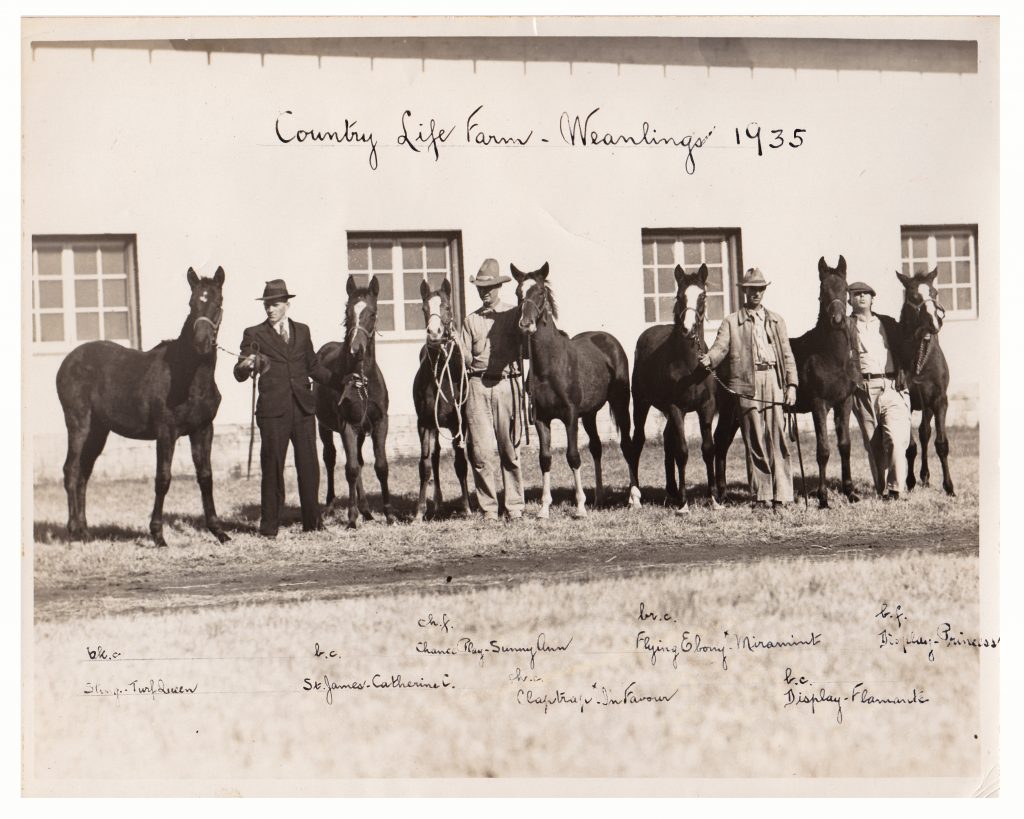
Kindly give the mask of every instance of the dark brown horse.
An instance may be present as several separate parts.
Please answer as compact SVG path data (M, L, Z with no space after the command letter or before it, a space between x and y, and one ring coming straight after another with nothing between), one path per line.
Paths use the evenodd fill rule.
M678 264L674 272L677 289L672 325L660 325L648 328L641 334L636 346L632 384L633 410L633 444L632 471L638 482L630 488L630 504L639 507L642 501L639 483L639 464L645 440L645 422L652 405L668 418L664 440L667 490L671 497L675 482L675 469L679 469L678 512L689 512L685 482L685 472L688 450L684 429L686 412L697 411L702 439L702 454L706 465L709 495L713 506L718 505L715 495L715 452L712 434L712 423L716 410L716 391L713 376L699 362L699 356L708 350L704 337L707 266L703 263L697 272L687 274Z
M799 376L796 405L787 412L803 413L811 412L814 421L819 481L817 495L820 508L829 507L826 477L829 457L828 414L832 412L841 464L842 490L851 504L860 500L854 489L850 465L850 419L854 394L860 382L859 360L850 339L846 313L847 263L841 254L836 269L830 268L823 257L818 262L819 284L819 309L816 325L808 332L790 341ZM726 487L725 457L739 424L736 400L731 396L727 399L720 395L720 420L715 432L719 494L723 498Z
M462 511L467 517L470 513L469 494L467 479L468 469L465 447L468 425L463 410L468 394L468 385L462 353L455 335L455 323L451 300L451 284L446 278L438 290L432 290L426 280L421 283L420 290L426 327L426 343L420 352L420 366L414 378L413 393L421 450L419 467L420 489L415 521L422 521L427 505L426 494L432 471L434 484L433 515L439 515L443 499L440 483L440 431L445 428L452 437L456 473L462 490Z
M918 273L912 276L896 274L905 289L900 321L902 344L900 353L901 365L906 373L910 393L912 410L921 410L922 416L919 431L921 446L920 478L922 486L928 486L930 478L927 456L927 450L933 417L935 426L935 450L939 457L943 474L943 487L948 495L955 496L955 491L948 464L949 443L946 431L947 395L949 380L948 365L940 346L938 336L942 326L945 311L936 301L937 292L933 284L938 272L937 268L928 273ZM914 467L917 447L912 437L907 453L908 463L907 489L915 487Z
M582 421L589 438L589 447L595 464L595 506L600 506L603 489L601 467L602 446L596 423L597 412L608 402L620 435L620 447L630 471L630 487L637 484L632 462L629 417L630 388L628 360L620 343L608 333L597 331L583 332L571 338L556 327L557 307L547 280L549 268L546 263L536 271L524 273L511 264L511 271L518 284L519 329L530 346L530 365L526 388L532 402L539 441L543 485L539 518L547 518L551 504L550 477L551 460L550 425L556 418L564 423L567 434L567 461L574 475L577 517L586 516L585 498L580 471L581 460L578 449L578 419Z
M93 341L79 346L66 357L57 372L56 385L68 432L68 452L63 474L69 509L68 533L71 540L90 539L86 516L86 486L110 431L128 438L156 441L157 457L155 500L150 522L150 532L157 546L167 546L163 533L163 502L171 482L172 457L178 437L188 434L207 527L221 543L229 540L215 512L210 456L214 421L221 397L214 380L217 353L216 340L222 316L222 289L225 273L218 267L213 278L201 278L189 267L186 278L191 289L190 310L177 339L164 341L146 353L106 341Z
M353 277L348 278L344 342L328 342L317 352L318 360L336 376L331 381L344 384L340 393L335 389L314 383L319 433L323 446L323 458L327 474L327 505L335 499L334 472L336 452L333 436L335 431L341 435L346 457L345 473L349 486L348 526L357 529L363 519L373 519L360 476L363 464L362 447L368 433L371 437L375 460L374 468L381 487L384 514L389 524L394 522L388 486L388 465L386 450L389 398L383 375L375 359L375 334L379 283L374 275L366 287L359 287Z

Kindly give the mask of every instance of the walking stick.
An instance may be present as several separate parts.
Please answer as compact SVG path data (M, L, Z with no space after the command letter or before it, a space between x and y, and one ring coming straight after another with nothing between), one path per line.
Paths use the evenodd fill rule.
M248 450L247 480L251 479L251 467L254 444L255 432L255 414L257 391L257 382L258 372L254 359L254 364L252 376L253 383L252 388L251 419L249 449ZM259 346L257 342L253 342L252 347L252 353L254 356L259 354Z

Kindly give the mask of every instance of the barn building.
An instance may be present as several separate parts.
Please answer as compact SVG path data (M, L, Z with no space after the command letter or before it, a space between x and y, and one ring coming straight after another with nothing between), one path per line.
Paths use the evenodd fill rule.
M23 294L26 427L36 480L60 477L66 434L53 380L63 357L80 342L101 338L144 349L177 335L187 311L186 269L227 271L221 345L236 351L244 327L264 319L259 301L265 280L282 277L296 295L290 316L310 325L315 345L340 338L346 279L376 275L382 286L377 353L391 392L391 448L398 454L416 449L411 386L423 337L418 282L450 279L461 315L480 305L469 279L487 256L528 271L548 262L563 330L605 329L631 351L646 325L671 320L674 264L710 266L709 341L721 317L738 306L737 280L746 267L759 266L772 281L765 303L783 314L794 336L813 326L817 312L817 261L846 257L851 277L874 284L879 311L898 315L902 290L893 272L937 268L939 297L947 312L941 342L951 365L951 423L976 426L983 390L976 352L993 342L998 282L997 32L992 24L965 20L893 23L893 39L848 37L836 22L811 38L703 33L693 24L647 24L615 33L536 36L527 22L506 24L495 36L344 36L343 24L302 36L33 39L25 41ZM250 406L249 386L234 382L227 353L217 367L222 401L213 463L218 471L244 469ZM96 474L151 475L154 445L111 438ZM178 448L176 470L191 470L187 446Z

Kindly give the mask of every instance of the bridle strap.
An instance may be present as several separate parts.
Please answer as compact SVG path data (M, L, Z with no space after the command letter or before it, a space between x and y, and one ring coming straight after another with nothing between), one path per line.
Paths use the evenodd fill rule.
M193 323L193 332L196 328L202 321L208 323L213 327L214 335L218 332L220 323L221 323L223 315L223 311L221 308L218 312L216 321L206 316L198 316Z

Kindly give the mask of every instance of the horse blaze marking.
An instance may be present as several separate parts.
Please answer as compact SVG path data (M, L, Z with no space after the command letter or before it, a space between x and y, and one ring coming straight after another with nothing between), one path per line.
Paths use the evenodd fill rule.
M359 300L353 305L352 342L354 342L357 334L360 320L360 316L365 307L365 300Z
M427 328L428 332L437 333L441 331L440 317L441 303L441 297L436 295L430 298L427 303L429 319Z
M688 332L692 329L697 313L697 305L703 289L696 285L690 285L684 290L685 301L687 308L687 313L692 315L693 319L687 324L686 314L683 318L683 323L684 329Z

